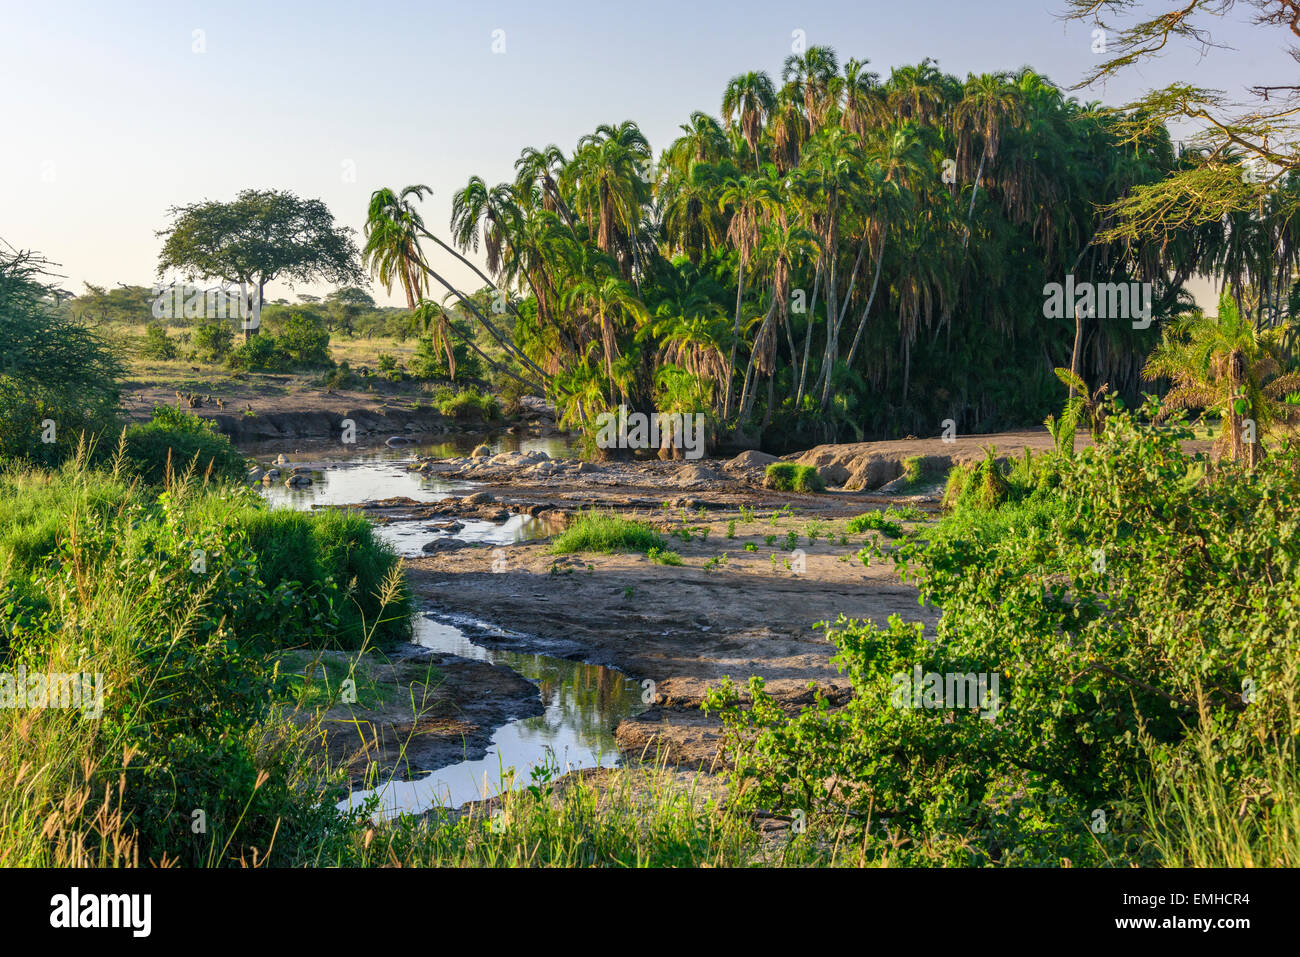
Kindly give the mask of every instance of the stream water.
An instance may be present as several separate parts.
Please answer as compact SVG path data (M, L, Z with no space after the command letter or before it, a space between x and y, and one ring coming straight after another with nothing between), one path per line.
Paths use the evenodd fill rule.
M531 768L550 768L556 775L583 768L618 765L618 755L613 732L619 721L645 709L638 683L614 669L545 655L491 648L473 642L456 623L423 617L416 621L415 643L425 648L506 666L538 685L545 710L542 715L511 721L495 731L485 757L463 761L410 781L392 780L376 789L355 791L340 808L356 807L372 795L379 795L379 816L421 812L432 807L455 807L499 794L509 786L522 787L531 783Z
M436 806L453 807L500 793L506 786L527 787L533 767L550 768L556 775L577 769L618 764L618 754L613 733L619 721L644 711L639 684L617 670L558 657L497 648L473 642L466 630L509 640L517 637L472 619L436 619L422 615L416 620L414 643L422 648L506 666L538 685L545 713L509 722L495 732L484 758L463 761L410 781L392 780L375 789L354 791L339 807L350 808L378 794L380 816L420 812ZM339 445L285 449L283 445L244 448L264 462L283 450L292 461L311 463L313 484L305 489L289 489L278 483L263 489L272 506L298 509L351 504L398 496L431 502L472 491L475 484L430 478L408 470L405 464L419 456L451 457L465 454L485 440L497 451L540 449L555 457L572 454L567 440L461 435L435 443L393 449L380 444L341 452ZM403 555L419 555L424 544L440 536L505 545L550 534L546 525L525 515L512 515L503 524L460 518L464 527L454 533L430 529L428 520L394 522L376 526L377 532Z

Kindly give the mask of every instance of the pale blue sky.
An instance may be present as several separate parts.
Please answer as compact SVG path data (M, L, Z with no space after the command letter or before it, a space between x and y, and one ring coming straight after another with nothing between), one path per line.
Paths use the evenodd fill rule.
M930 55L952 75L1032 66L1062 85L1075 84L1093 62L1091 27L1058 19L1064 4L1053 0L944 0L923 4L888 0L723 4L672 1L623 11L606 2L413 3L391 2L56 2L6 2L0 38L0 69L6 100L0 167L0 238L61 263L65 287L80 292L82 281L152 283L166 207L207 198L230 199L241 187L285 188L326 201L338 220L360 231L369 194L375 187L427 183L435 192L424 208L428 224L445 236L451 194L476 172L491 183L509 178L521 147L556 142L567 154L578 137L604 122L637 121L658 153L695 108L716 113L726 80L738 72L763 68L777 79L794 30L805 30L808 43L833 45L841 59L866 56L880 74ZM1176 77L1240 94L1249 82L1289 83L1295 67L1280 51L1277 33L1237 25L1222 35L1251 54L1219 50L1203 61L1182 51L1078 97L1116 103ZM492 53L493 30L504 30L505 53ZM194 53L198 29L206 50Z

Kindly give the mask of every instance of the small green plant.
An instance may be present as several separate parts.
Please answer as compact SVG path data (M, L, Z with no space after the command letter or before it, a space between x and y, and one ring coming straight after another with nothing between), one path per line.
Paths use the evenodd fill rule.
M758 549L755 543L750 542L746 543L744 547L746 551L750 552L754 552Z
M773 534L764 535L764 540L765 544L769 547L773 547L777 539L777 535Z
M735 518L728 521L726 536L729 540L735 538L737 522Z
M890 538L897 538L902 536L903 532L902 526L897 523L887 520L880 511L864 513L851 519L846 525L847 533L852 534L857 534L867 530L878 531Z
M740 518L743 523L750 524L754 521L754 513L752 508L742 504L739 508Z
M809 522L805 528L805 535L808 537L810 545L816 543L817 539L825 533L827 526L825 522L814 520Z
M703 569L707 571L726 565L728 562L728 556L726 552L708 559L704 564Z
M669 566L681 566L683 563L680 555L674 551L657 547L652 547L647 551L647 556L652 563Z
M782 547L787 551L792 551L798 546L799 536L795 530L791 529L787 533L785 541Z

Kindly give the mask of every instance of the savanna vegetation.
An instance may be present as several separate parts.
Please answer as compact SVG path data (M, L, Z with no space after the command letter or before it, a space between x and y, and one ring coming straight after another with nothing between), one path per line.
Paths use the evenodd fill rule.
M1178 85L1118 110L1078 101L1034 70L954 78L928 60L881 76L821 45L787 58L779 76L747 71L726 85L717 114L693 112L658 157L633 121L602 125L573 146L523 150L510 183L472 179L454 195L448 239L424 224L425 185L373 191L361 246L320 202L270 190L173 209L158 267L254 291L257 321L244 329L197 312L155 316L155 291L129 286L66 295L34 252L0 251L0 673L92 675L101 694L79 707L16 707L14 683L0 680L0 866L608 865L1293 866L1300 864L1300 792L1295 751L1300 711L1300 395L1295 160L1276 145L1290 109L1237 112L1208 92ZM233 375L299 373L330 389L351 384L362 341L368 376L420 380L446 417L489 421L527 394L551 397L563 423L589 432L601 411L706 412L712 435L779 447L937 431L947 419L963 434L1045 421L1053 445L1044 453L995 448L947 474L939 520L909 504L776 531L788 505L743 550L769 547L772 575L789 570L800 542L835 542L845 562L887 563L941 614L936 624L840 619L821 623L852 693L788 708L756 677L711 688L704 709L722 721L723 779L688 788L667 768L640 767L603 788L544 763L488 809L376 822L377 800L348 813L336 807L354 779L328 756L321 714L363 653L411 638L414 600L396 554L357 513L273 510L244 482L246 458L201 417L160 406L148 423L125 424L122 387L193 362ZM726 551L699 563L691 549L710 534L681 508L680 555L656 524L606 511L582 511L546 546L553 555L619 555L661 574L726 573ZM1044 286L1065 279L1152 285L1151 326L1044 309ZM1167 19L1130 26L1104 76L1156 51L1178 28ZM782 460L765 470L769 492L826 493L817 469ZM335 283L329 297L261 305L265 284L278 278ZM1194 275L1213 275L1223 288L1215 316L1196 309L1185 288ZM1196 149L1180 149L1165 124L1196 115L1210 124ZM1124 0L1072 0L1076 17L1124 15ZM381 309L362 286L366 273L406 305ZM757 824L776 816L801 826L774 844ZM482 283L466 292L444 274L450 259ZM322 652L333 652L324 690L308 677ZM1279 2L1263 24L1282 24L1297 5ZM903 474L916 487L928 478L915 458ZM1193 0L1188 14L1232 8Z

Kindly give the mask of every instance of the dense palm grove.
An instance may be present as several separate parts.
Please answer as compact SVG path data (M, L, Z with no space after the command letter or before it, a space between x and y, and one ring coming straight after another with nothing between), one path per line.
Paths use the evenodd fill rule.
M1145 358L1157 341L1159 320L1189 310L1185 282L1199 272L1215 272L1254 292L1271 322L1281 313L1295 256L1278 240L1291 223L1251 213L1141 240L1106 237L1116 223L1111 204L1199 159L1179 154L1163 127L1133 137L1124 115L1074 100L1032 69L955 79L927 61L880 78L860 59L840 64L831 48L812 47L786 59L779 84L762 71L736 76L723 93L720 119L695 111L657 161L634 122L599 126L567 156L556 146L522 151L514 181L491 186L476 176L453 197L450 244L428 232L415 205L427 188L377 191L371 203L367 251L375 275L391 288L398 281L444 350L452 330L442 306L426 299L431 280L450 291L495 339L498 365L528 386L548 388L574 425L621 403L645 410L709 410L715 425L776 444L937 432L946 418L966 433L1040 421L1062 398L1054 368L1075 363L1084 380L1136 398ZM1150 281L1156 324L1144 331L1125 321L1043 317L1043 287L1069 273L1081 281ZM438 256L484 254L491 305L453 290L421 248L422 238L438 243Z

